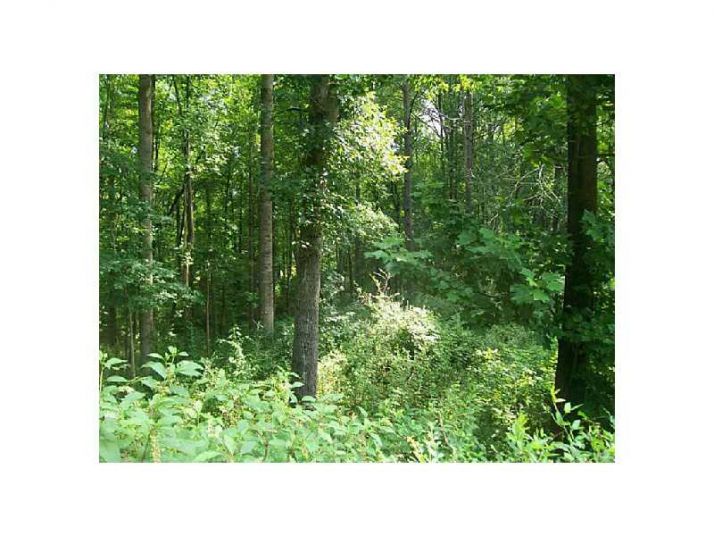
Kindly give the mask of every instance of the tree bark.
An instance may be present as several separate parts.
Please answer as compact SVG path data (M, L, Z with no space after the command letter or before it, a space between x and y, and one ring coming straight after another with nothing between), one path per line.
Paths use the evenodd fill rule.
M111 347L115 347L118 343L118 333L117 310L114 305L110 305L107 309L108 310L107 329L106 341L107 345Z
M194 213L194 195L192 173L190 162L190 141L187 134L187 138L184 145L184 153L186 160L186 165L184 179L185 188L184 195L183 220L183 233L182 280L185 285L190 287L192 280L191 268L193 264L193 250L195 238Z
M174 86L179 113L184 121L182 148L184 163L183 198L183 217L181 221L181 231L180 236L182 241L180 269L182 282L187 286L191 287L191 270L195 235L194 220L194 197L191 162L191 146L190 131L187 125L191 94L191 83L190 74L186 76L183 100L180 94L176 76L173 77ZM186 312L186 320L190 317L190 307Z
M579 328L591 318L593 301L593 279L585 258L591 243L584 230L583 217L586 211L595 213L597 209L597 112L596 101L597 93L593 76L573 75L566 78L568 125L568 155L567 230L572 246L572 258L566 269L563 314L562 334L559 338L558 357L555 382L559 397L575 404L583 403L586 395L586 382L585 373L588 362L587 348L579 335Z
M154 86L153 75L139 75L139 149L140 171L140 197L145 209L145 216L142 224L143 230L142 256L149 271L148 284L150 289L153 283L152 269L153 259L153 234L151 216L153 197L153 126L152 115ZM140 312L140 360L143 362L148 354L153 352L154 322L153 310L149 308Z
M131 376L136 377L138 369L139 368L135 358L134 337L134 315L130 308L127 311L127 329L126 338L127 342L126 347L127 348L129 365L131 369Z
M248 318L250 329L254 329L256 308L255 297L256 283L254 229L255 228L254 191L255 190L253 172L253 142L249 140L248 165L248 196L247 219L247 245L248 251L249 273L248 290L249 294L248 313Z
M302 210L298 231L299 235L296 256L297 280L295 328L292 362L292 369L298 376L303 385L295 390L298 398L316 395L319 333L319 311L321 252L322 242L321 212L322 208L320 198L326 185L325 176L327 160L327 145L336 116L336 98L330 90L330 79L328 75L310 76L311 88L309 104L309 122L312 135L306 152L305 163L306 172L309 178L303 189Z
M101 141L106 142L110 139L111 133L111 121L113 109L113 75L107 75L103 78L106 82L106 97L104 109L102 116ZM116 187L114 174L110 174L108 181L108 189L109 193L107 205L108 211L110 215L109 219L111 231L111 244L112 250L116 255L117 249L117 238ZM107 306L107 321L105 333L105 342L110 348L119 345L118 331L117 309L113 299L110 298L110 302Z
M464 170L465 192L465 210L467 215L472 215L474 210L473 193L473 95L471 91L466 91L464 97Z
M405 245L411 251L414 247L413 221L412 219L412 177L413 155L413 143L411 121L412 93L409 79L406 77L402 85L403 107L403 113L404 141L403 154L405 158L405 168L403 198Z
M350 290L353 294L356 286L362 286L362 270L364 259L363 247L361 238L356 235L354 242L354 260L352 265L353 277L353 282ZM361 189L359 183L355 186L355 197L357 204L361 204Z
M274 298L273 275L273 221L271 187L271 183L273 172L274 148L273 137L273 74L261 75L261 179L259 188L260 200L260 225L259 238L260 260L259 277L260 321L266 334L272 335L274 328Z

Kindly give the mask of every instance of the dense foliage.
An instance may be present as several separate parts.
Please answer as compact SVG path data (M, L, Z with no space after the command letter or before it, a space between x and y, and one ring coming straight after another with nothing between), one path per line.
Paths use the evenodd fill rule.
M614 95L610 76L332 75L328 76L141 75L100 76L100 460L107 461L610 461L614 460ZM316 389L309 394L299 366L310 366L310 351L301 351L311 333L310 291L318 299ZM592 158L590 176L572 162ZM275 290L269 308L264 299L266 285ZM565 358L578 369L563 376ZM586 180L597 180L587 199ZM580 154L593 141L593 152Z

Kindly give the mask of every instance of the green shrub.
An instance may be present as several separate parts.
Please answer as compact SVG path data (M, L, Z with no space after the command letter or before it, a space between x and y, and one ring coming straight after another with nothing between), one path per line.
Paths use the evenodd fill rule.
M337 404L338 395L320 397L319 401L309 400L310 408L297 404L292 393L288 374L283 371L264 381L245 383L227 373L225 369L203 367L194 361L175 359L181 354L171 351L146 367L155 371L158 378L146 376L128 380L118 375L103 377L121 363L102 356L103 374L100 396L100 460L109 462L124 461L267 461L271 462L300 461L387 461L391 459L383 450L379 434L390 430L388 423L366 418L366 413L354 414L341 411Z
M542 461L613 461L614 453L613 422L607 429L565 403L565 415L553 410L553 386L556 346L544 347L536 334L519 325L497 325L477 333L455 317L444 320L425 309L401 304L398 300L380 295L367 300L359 307L328 311L322 333L318 397L297 403L291 390L297 385L287 371L293 329L290 323L277 323L274 339L245 335L234 329L228 338L217 341L212 356L198 361L170 346L165 355L154 354L136 378L123 377L125 361L100 353L100 459L104 461L411 461L415 462Z
M320 364L320 392L340 391L345 394L349 407L361 406L370 411L375 410L381 402L390 399L406 404L433 397L441 376L450 374L448 364L442 361L443 355L436 351L439 340L439 329L437 320L432 314L424 309L402 305L397 301L381 295L366 301L365 306L368 314L360 316L357 321L350 317L352 336L337 343L335 349L329 351Z

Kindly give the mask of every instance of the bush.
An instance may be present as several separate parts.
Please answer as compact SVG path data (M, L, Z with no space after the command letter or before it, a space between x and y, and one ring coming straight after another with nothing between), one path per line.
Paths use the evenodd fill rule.
M366 418L366 413L350 414L340 411L336 403L340 396L323 396L319 401L309 400L309 408L295 402L288 373L282 372L262 382L245 383L227 374L226 370L202 366L191 360L175 361L181 354L171 351L148 366L160 377L143 376L128 380L117 375L107 376L102 382L100 396L100 460L109 462L126 461L272 461L390 461L389 456L383 452L379 432L389 432L389 425ZM122 363L117 360L107 360L103 354L102 363L105 376Z
M404 304L382 295L366 299L360 307L329 311L324 320L317 400L306 398L299 404L291 391L297 385L286 370L290 360L291 324L278 323L274 339L243 335L237 329L216 344L212 357L198 361L170 346L165 355L153 354L140 375L130 380L123 376L125 361L100 353L100 459L104 461L432 461L613 461L615 440L611 431L565 403L563 415L553 408L553 383L556 347L543 347L535 334L518 325L497 325L477 333L455 317L444 321L425 309Z
M320 393L345 393L345 403L352 408L360 406L371 412L390 405L427 408L438 407L444 419L465 422L474 422L480 439L485 441L494 436L504 436L520 412L539 424L547 414L555 362L555 348L544 348L538 341L538 337L521 326L495 326L479 334L467 328L457 317L444 322L425 309L403 305L394 299L380 296L365 302L366 313L349 316L349 338L341 339L332 338L331 350L321 359L318 377ZM333 326L331 331L339 331L339 326Z
M434 394L439 378L448 372L448 364L440 361L441 356L436 350L439 339L439 328L435 317L425 309L401 305L396 301L383 296L378 296L365 302L366 313L349 317L351 337L337 340L320 364L319 380L321 393L338 391L346 394L348 406L355 407L360 406L370 411L375 410L381 402L390 399L406 404L429 398Z
M353 410L343 404L339 394L323 394L317 400L306 398L299 405L291 391L297 385L284 370L262 381L244 381L242 369L217 368L188 359L185 354L171 347L165 355L152 354L153 360L144 367L153 374L128 380L117 373L124 365L123 360L100 354L100 461L178 461L182 462L233 461L324 461L329 462L358 461L611 461L614 457L614 436L581 413L578 419L566 419L556 411L556 424L561 431L559 437L547 435L542 429L529 430L525 413L517 413L507 431L496 425L490 437L484 437L484 413L468 396L460 406L453 396L419 409L407 409L392 398L383 399L378 410L371 414L359 407ZM565 412L576 411L565 404Z

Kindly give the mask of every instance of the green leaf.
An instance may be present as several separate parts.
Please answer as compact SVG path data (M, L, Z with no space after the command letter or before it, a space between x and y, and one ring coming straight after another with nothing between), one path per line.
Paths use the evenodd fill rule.
M283 449L287 448L287 443L286 441L281 439L274 438L269 441L269 446L270 446L277 449Z
M105 362L104 367L110 369L115 367L115 365L126 363L126 361L125 360L114 357L109 359Z
M238 434L242 434L247 430L250 428L250 422L245 420L241 420L236 424L236 429Z
M247 454L251 452L255 447L258 443L256 441L248 440L241 445L240 454L241 455Z
M107 382L112 383L125 383L128 381L123 377L114 375L107 378L106 379Z
M122 401L122 405L124 406L128 406L129 405L133 402L138 400L144 397L144 393L143 393L136 391L132 391L125 396Z
M157 423L160 426L165 427L172 426L176 424L181 422L182 419L176 415L166 415L158 420Z
M140 383L148 387L153 390L156 390L156 388L159 384L159 383L155 378L149 377L142 377L140 381Z
M172 385L169 390L173 394L179 395L180 396L189 397L190 395L189 391L184 386L180 385ZM219 396L217 395L216 394L216 398L220 400Z
M543 291L539 289L534 289L533 292L533 300L535 301L539 301L545 303L551 302L550 301L550 297Z
M226 448L232 456L235 452L236 448L236 441L229 435L224 433L223 438L223 442Z
M201 375L201 365L193 361L188 360L184 360L179 362L176 366L176 373L186 376L193 377L197 377Z
M549 291L554 292L561 292L564 287L564 280L563 276L550 272L545 272L541 278L545 286Z
M121 455L120 450L116 442L108 440L104 440L100 438L99 450L100 452L100 461L109 462L121 462Z
M163 364L153 361L145 364L142 368L149 368L153 370L158 374L164 379L166 378L167 372Z
M195 463L206 462L210 460L221 456L222 454L216 451L205 451L196 456L192 461Z

